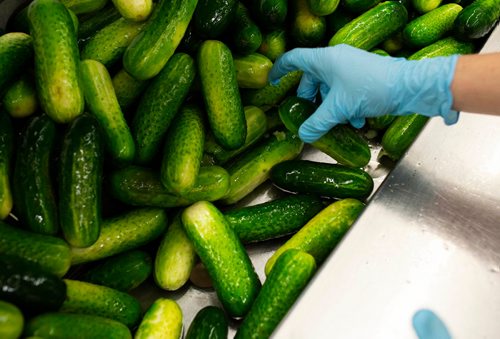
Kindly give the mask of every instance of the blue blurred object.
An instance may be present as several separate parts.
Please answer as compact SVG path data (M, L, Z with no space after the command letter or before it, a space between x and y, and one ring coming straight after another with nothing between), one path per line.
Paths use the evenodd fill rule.
M452 339L444 323L440 320L438 316L430 310L423 309L416 312L412 320L413 326L417 334L419 339Z

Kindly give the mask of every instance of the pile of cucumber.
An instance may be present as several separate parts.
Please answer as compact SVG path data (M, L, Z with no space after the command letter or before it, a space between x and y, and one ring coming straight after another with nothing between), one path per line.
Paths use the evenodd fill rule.
M187 338L227 338L229 318L240 319L236 338L268 338L322 263L358 217L373 189L373 179L364 169L372 157L365 131L375 129L384 153L396 160L401 157L429 119L418 114L395 118L389 115L369 120L362 131L343 124L335 127L311 146L333 158L330 164L299 160L305 144L297 137L298 128L315 110L317 104L294 96L302 72L290 72L275 86L266 81L274 61L286 51L295 47L316 47L348 44L382 55L417 59L477 52L500 16L499 0L397 0L160 0L154 3L150 0L33 0L11 17L0 43L0 337L87 338L180 338L183 333L183 311L168 293L156 300L146 312L129 292L149 279L164 291L176 291L188 284L194 266L201 260L210 277L221 306L201 309L185 333ZM247 253L246 244L289 236L265 265L266 280L262 284ZM268 179L283 192L280 198L250 207L235 206Z

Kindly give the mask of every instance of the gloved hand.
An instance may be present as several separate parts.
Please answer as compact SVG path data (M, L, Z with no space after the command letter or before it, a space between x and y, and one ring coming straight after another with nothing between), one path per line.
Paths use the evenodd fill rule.
M332 47L308 49L298 48L285 53L275 63L268 77L272 84L277 84L282 76L291 71L300 70L304 72L296 94L300 97L314 100L319 89L323 101L314 114L301 125L299 135L302 140L310 143L315 141L337 124L350 123L358 129L364 125L366 117L377 117L385 114L406 115L416 112L428 116L442 116L446 124L454 124L458 119L458 112L451 110L453 100L450 88L458 56L432 58L416 61L409 61L403 58L384 57L346 45L339 45Z
M419 339L452 339L446 328L444 324L432 311L423 309L415 313L412 320L414 329L417 334Z

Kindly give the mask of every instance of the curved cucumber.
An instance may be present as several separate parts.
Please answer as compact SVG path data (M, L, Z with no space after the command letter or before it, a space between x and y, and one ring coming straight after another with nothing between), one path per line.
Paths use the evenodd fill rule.
M255 24L250 16L248 9L240 2L238 5L232 27L232 42L234 51L242 55L247 55L256 51L262 43L262 34L258 26Z
M0 36L0 95L2 95L8 84L20 73L25 63L32 58L33 54L32 39L30 35L19 32L12 32Z
M0 110L0 220L5 219L9 214L13 206L13 201L10 180L11 182L11 162L13 157L14 143L14 130L10 118L4 110Z
M176 339L181 338L183 321L182 311L178 304L173 300L163 298L159 298L154 302L146 312L142 321L140 324L134 337L136 339L162 338L169 339Z
M22 333L24 324L24 319L23 315L19 309L14 305L4 301L0 301L0 337L7 339L15 339L19 338Z
M219 37L233 21L238 4L238 0L199 0L193 18L194 27L197 33L207 38L212 39Z
M332 14L337 8L340 2L339 0L308 0L307 2L310 9L311 13L317 16L326 16Z
M14 118L23 118L32 115L37 110L38 106L37 94L36 91L34 81L31 76L27 74L23 74L20 79L12 83L12 84L7 90L3 99L3 104L7 112Z
M114 90L119 104L122 110L128 109L141 95L148 85L147 81L138 80L129 75L123 68L113 76L112 81ZM137 153L141 152L138 148Z
M199 311L191 323L185 339L204 339L208 338L213 339L226 339L228 332L228 323L224 313L219 307L213 306L207 306Z
M297 46L302 47L302 46L309 47L316 47L320 45L324 38L326 30L326 22L324 17L317 16L311 13L307 0L292 0L293 8L293 20L291 26L290 35Z
M261 54L253 53L242 57L236 57L234 61L238 85L241 88L252 88L256 89L264 87L268 81L268 75L273 65L271 61L268 58Z
M261 44L258 50L258 52L270 59L271 61L275 61L279 56L285 53L287 43L285 30L279 29L268 33L264 33Z
M124 19L132 21L139 22L143 21L147 19L151 13L153 8L153 0L112 0L113 3Z
M459 14L454 23L454 31L457 36L462 39L477 39L483 37L492 30L500 16L500 3L495 0L476 0L469 5L465 7L463 11Z

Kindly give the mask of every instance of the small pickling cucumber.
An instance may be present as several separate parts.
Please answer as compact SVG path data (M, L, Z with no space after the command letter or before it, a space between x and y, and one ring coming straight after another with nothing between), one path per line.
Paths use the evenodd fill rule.
M10 303L4 301L0 301L0 337L6 339L15 339L19 338L22 333L24 324L24 319L23 315L19 309L14 305Z
M32 58L33 54L32 39L30 35L19 32L12 32L0 36L0 94L2 96L7 87L14 78L20 74L24 65Z
M233 21L238 4L238 0L199 0L193 16L194 30L204 38L213 39L219 37Z
M11 186L11 165L13 157L14 145L14 132L10 117L9 117L5 111L0 110L0 220L5 219L11 211L13 206L13 202Z
M381 0L345 0L344 3L344 7L348 10L353 13L362 13L373 7L378 4Z
M397 117L388 127L383 136L381 144L384 151L389 157L395 160L399 159L410 146L422 130L429 119L430 118L419 114L412 114L410 115Z
M427 58L442 56L447 56L455 54L469 54L474 52L474 44L470 42L464 42L456 39L452 37L447 38L443 39L421 49L408 57L409 60L419 60Z
M391 55L397 55L395 54L401 51L402 51L405 46L403 35L401 31L399 31L384 41L381 45L382 49Z
M144 81L138 80L129 75L123 68L113 76L112 81L116 96L119 104L123 112L124 111L134 104L148 86L148 82ZM137 151L139 154L139 149Z
M339 0L308 0L307 2L310 9L311 13L317 16L326 16L332 14L337 8L340 2Z
M248 55L234 58L234 61L238 85L241 88L251 88L258 89L264 87L268 81L268 74L274 64L264 55L256 53L253 53Z
M249 8L253 17L261 27L268 31L277 29L284 28L287 15L288 11L288 0L256 0L254 1L249 1Z
M108 1L109 0L60 0L66 7L74 12L74 13L79 15L89 13L96 12L104 8Z
M144 315L144 317L137 330L134 337L136 339L164 338L165 339L179 339L182 337L183 317L182 311L178 304L174 300L163 298L159 298L151 305Z
M34 81L31 75L26 73L8 87L3 99L3 105L6 111L14 118L23 118L34 114L38 107L38 101Z
M396 116L388 114L373 118L368 118L367 121L368 125L372 128L376 130L382 130L388 127L396 118Z
M206 306L197 313L190 325L187 333L184 339L204 339L208 338L213 339L226 339L228 334L228 322L224 313L219 307L213 306Z
M268 33L263 34L262 42L258 50L258 52L270 59L271 61L275 61L279 56L285 53L287 44L286 37L286 32L282 29L277 29L279 30L272 31Z
M460 38L465 40L476 39L483 37L493 29L500 16L500 2L496 0L476 0L464 8L462 12L460 12L454 23L454 33Z
M153 0L112 0L113 3L124 19L132 21L137 22L143 21L147 19L151 13L153 8Z
M99 30L117 20L121 17L120 13L116 9L114 5L110 4L98 12L80 16L80 21L77 35L79 40L84 41L95 34Z
M412 4L414 9L418 12L422 14L429 12L439 7L442 1L443 0L412 0Z
M232 48L234 52L243 55L247 55L253 53L258 49L262 42L262 34L259 27L255 23L250 16L248 9L240 2L237 8L231 29L232 43Z
M314 15L310 10L307 0L293 0L292 3L293 4L292 9L293 17L291 25L290 35L297 47L318 47L321 43L323 41L326 30L326 22L324 17Z

